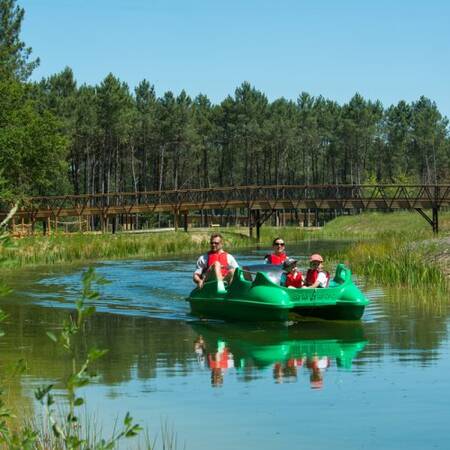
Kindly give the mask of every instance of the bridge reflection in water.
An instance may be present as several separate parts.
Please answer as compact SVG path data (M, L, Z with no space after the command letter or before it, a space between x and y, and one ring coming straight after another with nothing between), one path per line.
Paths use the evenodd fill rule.
M224 377L228 369L234 369L248 375L252 372L272 367L274 381L278 383L296 381L299 369L308 370L311 388L323 388L325 371L332 365L344 369L351 369L353 361L364 348L367 342L362 324L326 323L319 321L301 323L288 327L275 326L263 329L248 326L220 323L196 322L190 325L198 335L194 343L194 351L200 365L211 370L211 385L216 388L224 383Z

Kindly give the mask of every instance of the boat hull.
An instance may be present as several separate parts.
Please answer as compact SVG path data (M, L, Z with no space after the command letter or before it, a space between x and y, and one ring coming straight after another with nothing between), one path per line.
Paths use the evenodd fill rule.
M346 305L339 304L337 305L331 305L314 307L300 306L294 307L291 309L290 318L294 320L296 316L307 317L314 317L326 320L360 320L365 310L365 306L359 305L346 304Z
M221 299L201 299L190 300L192 314L202 318L217 318L229 321L243 321L247 322L258 321L288 321L291 310L290 306L286 308L268 305L252 302L233 300L232 304L228 301Z

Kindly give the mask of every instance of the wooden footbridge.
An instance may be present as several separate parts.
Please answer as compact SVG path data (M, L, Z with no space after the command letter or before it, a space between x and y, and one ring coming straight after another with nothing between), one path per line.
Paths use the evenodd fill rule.
M417 210L432 227L436 234L439 229L439 210L450 207L450 185L379 185L291 185L243 186L200 189L188 189L161 191L113 193L86 195L75 195L32 197L22 203L15 214L13 222L20 221L27 223L34 229L36 222L42 221L44 230L48 231L52 220L75 218L80 221L95 217L103 230L107 229L104 224L119 215L133 215L157 213L173 213L175 229L179 226L184 215L184 228L187 229L189 214L196 211L217 210L245 210L248 215L248 223L251 231L256 228L258 237L261 225L277 210L308 211L330 210L341 211L381 210L385 211L400 210ZM0 221L7 215L10 205L0 204ZM113 233L115 228L113 219L112 224Z

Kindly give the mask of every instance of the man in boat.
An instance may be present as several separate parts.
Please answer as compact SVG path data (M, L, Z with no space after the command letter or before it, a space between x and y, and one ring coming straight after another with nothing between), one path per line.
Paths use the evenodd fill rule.
M215 274L218 281L218 292L226 292L224 281L231 282L234 272L238 265L234 257L223 250L223 238L221 234L217 233L210 236L210 244L211 248L209 252L199 257L197 261L197 267L193 276L193 280L199 289L203 288L204 283L207 278L210 271L214 271Z
M273 240L273 247L274 249L272 254L269 254L265 256L265 262L269 264L280 265L286 260L287 256L285 252L285 243L283 239L279 237L278 237Z
M330 276L329 272L325 271L323 267L323 257L319 254L312 254L310 257L310 267L307 272L306 277L305 283L305 287L314 288L323 288L327 287L329 282Z
M301 288L303 285L303 277L301 272L297 266L297 260L292 258L288 258L283 262L282 267L284 271L282 275L281 274L280 284L285 287L292 288Z

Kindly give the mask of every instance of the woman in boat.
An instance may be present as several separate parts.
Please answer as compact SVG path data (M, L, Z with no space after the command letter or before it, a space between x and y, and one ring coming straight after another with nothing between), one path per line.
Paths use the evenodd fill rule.
M284 271L282 275L281 274L280 284L285 287L292 288L301 288L303 285L303 277L301 272L297 266L297 260L291 258L287 258L282 265Z
M269 254L265 256L265 262L269 264L280 265L286 260L287 256L285 252L285 243L283 239L279 237L278 237L273 240L273 247L274 249L272 254Z
M209 252L199 257L197 261L197 266L192 278L200 290L203 286L205 281L210 271L214 271L218 282L218 292L226 292L224 280L231 282L234 272L238 265L234 257L223 250L223 238L221 234L217 233L210 236L210 246L211 248Z
M319 254L314 254L310 256L310 267L307 272L306 277L305 283L305 287L312 288L324 288L328 286L330 276L329 272L325 271L323 267L323 257Z

